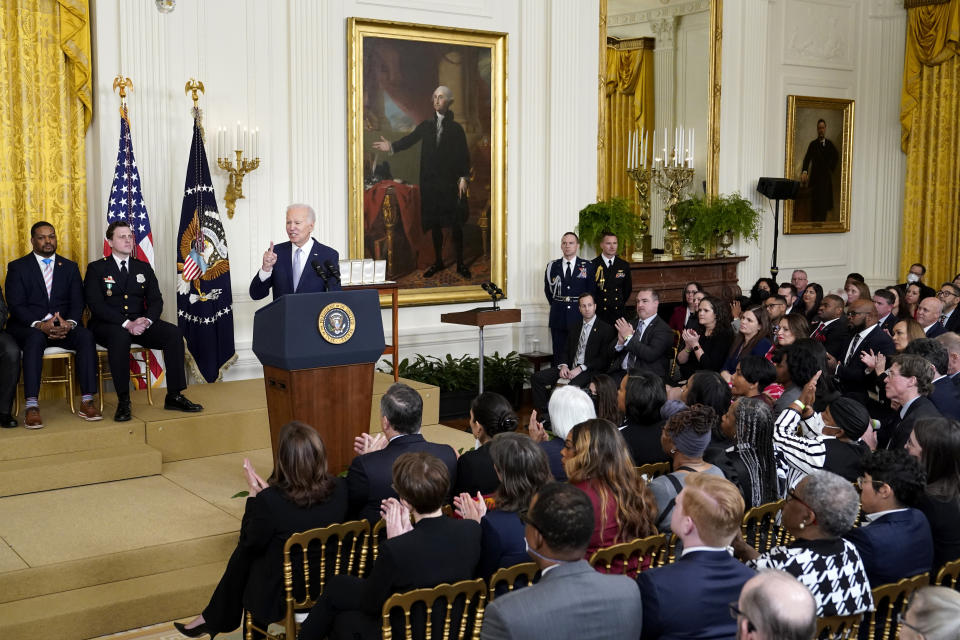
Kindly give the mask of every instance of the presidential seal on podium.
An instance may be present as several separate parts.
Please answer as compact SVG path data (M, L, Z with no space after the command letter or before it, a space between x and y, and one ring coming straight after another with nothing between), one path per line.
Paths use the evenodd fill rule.
M346 304L335 302L324 307L318 315L318 329L322 337L327 341L333 344L341 344L350 339L354 333L356 326L354 313Z

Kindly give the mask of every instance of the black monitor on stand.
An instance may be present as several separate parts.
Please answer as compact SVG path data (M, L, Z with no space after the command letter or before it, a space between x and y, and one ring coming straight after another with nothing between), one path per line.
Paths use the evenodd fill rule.
M798 181L782 178L762 177L758 179L757 191L775 202L774 217L774 237L771 268L770 272L775 282L779 271L777 264L777 247L779 228L779 206L781 200L794 200L800 185Z

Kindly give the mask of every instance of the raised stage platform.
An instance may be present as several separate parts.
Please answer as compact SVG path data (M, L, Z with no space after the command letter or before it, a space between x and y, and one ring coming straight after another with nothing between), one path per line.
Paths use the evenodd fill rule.
M182 414L147 405L144 392L133 396L133 421L114 424L115 398L106 398L103 422L87 423L70 414L65 401L41 405L45 428L34 432L21 428L0 430L0 637L4 640L35 639L80 640L196 615L208 599L236 542L245 501L229 497L246 488L241 469L243 457L249 457L263 478L271 472L272 462L263 380L259 379L190 387L188 396L206 407L201 414ZM438 389L406 380L424 396L424 435L428 440L447 443L457 449L473 447L472 435L438 424ZM379 431L379 400L393 377L376 373L371 422L373 432Z

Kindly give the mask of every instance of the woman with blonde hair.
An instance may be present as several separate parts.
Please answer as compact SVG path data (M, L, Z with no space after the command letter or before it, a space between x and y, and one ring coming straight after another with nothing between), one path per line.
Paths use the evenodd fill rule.
M585 556L587 560L599 548L655 534L656 503L642 478L637 473L625 442L615 425L604 419L591 419L574 426L567 436L562 453L565 469L570 482L585 492L593 503L595 516L595 529Z

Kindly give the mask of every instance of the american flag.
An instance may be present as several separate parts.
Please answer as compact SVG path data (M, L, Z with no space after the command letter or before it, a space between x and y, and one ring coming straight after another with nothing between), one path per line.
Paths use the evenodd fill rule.
M120 220L128 221L135 236L135 257L154 266L154 248L149 218L142 194L141 183L133 151L129 122L126 105L120 108L121 124L117 161L110 196L107 215L107 224ZM151 370L156 385L163 379L162 351L152 351ZM131 371L135 374L142 373L141 364L131 356ZM104 240L103 255L108 256L112 253L109 244ZM137 380L138 387L141 382Z

